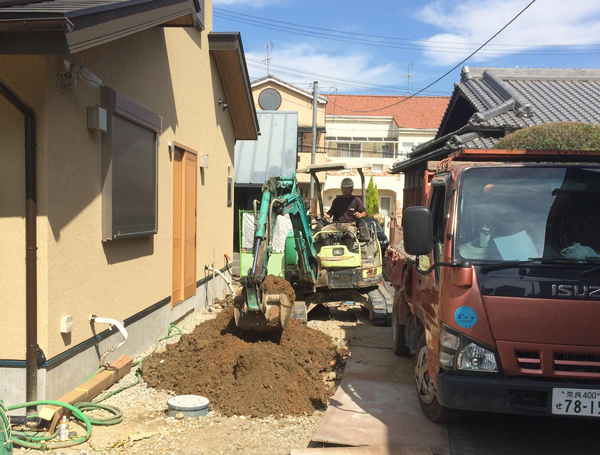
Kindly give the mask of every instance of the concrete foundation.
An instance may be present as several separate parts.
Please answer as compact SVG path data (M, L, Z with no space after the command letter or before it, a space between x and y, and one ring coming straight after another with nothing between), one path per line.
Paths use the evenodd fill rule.
M172 311L169 304L162 306L139 320L126 326L128 337L127 342L108 356L107 360L108 364L124 354L136 358L159 339L167 334L169 324L179 322L201 310L211 306L214 298L222 298L226 295L227 287L225 280L216 274L213 282L211 274L208 280L197 287L196 295L179 304ZM50 358L49 367L38 369L38 400L50 399L56 400L85 381L99 366L99 360L103 353L122 340L122 336L114 326L111 335L71 355L65 356L64 360L54 362ZM0 397L7 406L26 402L26 373L24 362L18 362L24 364L18 366L0 367ZM97 314L101 317L110 317L110 315Z

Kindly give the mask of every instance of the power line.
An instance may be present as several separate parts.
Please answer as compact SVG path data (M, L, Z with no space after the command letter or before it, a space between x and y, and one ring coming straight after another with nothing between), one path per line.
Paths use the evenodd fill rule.
M476 50L444 74L423 89L409 96L404 99L397 102L381 108L369 110L353 110L340 107L341 108L351 112L362 113L380 111L407 101L437 83L463 64L473 56L509 26L519 17L537 0L533 0L514 17L497 32ZM331 101L334 105L336 104L332 101Z
M253 26L304 36L313 37L354 44L359 44L377 47L400 49L414 51L442 51L446 53L459 54L464 54L470 51L470 49L462 49L456 46L445 47L407 44L401 45L397 43L392 43L374 40L361 39L341 36L329 33L317 32L301 29L277 25L244 18L221 13L213 13L216 17ZM599 52L588 52L584 50L573 49L568 52L558 52L551 50L539 50L535 52L514 49L508 50L497 49L483 52L481 54L493 56L500 56L504 55L508 52L513 52L517 51L522 55L554 56L557 55L597 55ZM307 27L302 25L296 25L299 27ZM590 50L598 50L599 48L593 48Z
M391 89L373 88L371 86L364 84L355 84L347 83L331 78L320 77L320 80L342 86L369 92L375 92L389 94L399 96L406 96L405 90L400 89L396 90ZM423 92L425 96L449 96L451 92L443 91L429 91ZM309 77L292 71L278 70L278 74L282 74L297 77ZM247 63L248 67L258 69L264 70L264 67L251 63ZM306 81L301 83L307 83Z
M364 81L341 78L325 74L298 70L294 68L278 65L271 64L271 67L278 68L286 70L290 70L296 73L308 75L312 77L314 76L336 82L347 82L360 85L366 86L370 86L387 89L387 88L392 89L387 91L393 91L400 90L405 91L406 87L398 85L380 84ZM249 58L246 58L247 62L261 63L260 61ZM447 95L449 93L446 91L436 91Z
M438 43L443 44L465 45L474 46L480 46L480 43L454 43L450 41L445 41L422 39L404 38L376 35L330 29L311 26L276 20L263 17L244 14L222 8L214 7L213 11L221 11L227 14L243 17L247 17L264 21L279 23L299 27L355 36L362 36L383 39L412 42ZM535 45L527 44L512 44L506 43L504 44L492 44L489 46L500 47L584 47L596 46L596 44L539 44Z

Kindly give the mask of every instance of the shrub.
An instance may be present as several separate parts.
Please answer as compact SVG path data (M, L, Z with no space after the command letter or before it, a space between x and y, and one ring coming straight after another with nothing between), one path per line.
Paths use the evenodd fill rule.
M600 125L587 123L571 122L555 122L523 128L512 133L499 140L493 148L500 149L548 150L562 150L567 151L571 150L592 151L596 151L600 150Z

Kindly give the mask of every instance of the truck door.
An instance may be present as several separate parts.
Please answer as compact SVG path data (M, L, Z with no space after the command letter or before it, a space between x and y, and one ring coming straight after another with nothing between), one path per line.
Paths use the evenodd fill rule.
M432 252L427 256L419 256L420 269L427 269L434 263L442 260L446 218L445 216L446 194L445 178L438 183L434 181L432 184L431 196L429 206L432 213L434 238L434 247ZM419 295L417 298L423 311L426 334L428 345L431 338L431 331L438 333L439 325L437 308L439 297L440 266L432 272L426 275L418 273L418 289ZM429 345L430 349L434 349L437 356L437 346Z

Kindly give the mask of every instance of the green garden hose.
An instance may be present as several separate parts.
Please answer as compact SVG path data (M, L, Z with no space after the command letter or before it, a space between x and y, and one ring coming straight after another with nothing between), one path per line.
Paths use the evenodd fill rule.
M25 448L40 450L51 450L70 447L86 442L91 438L92 430L92 425L100 425L104 426L115 425L121 422L123 418L123 412L115 406L107 405L98 403L120 392L136 385L140 382L141 372L138 368L136 372L136 380L130 384L119 388L91 402L80 402L72 405L58 401L49 400L29 402L6 407L0 400L0 443L4 443L0 448L0 455L4 449L8 454L12 453L13 444ZM42 405L50 405L62 407L71 411L74 417L84 423L86 427L86 435L64 441L51 443L49 442L57 437L59 432L58 427L54 434L44 436L44 432L28 431L11 431L8 411L23 408ZM170 324L168 334L157 341L149 356L156 351L161 341L177 336L183 335L183 330L176 325ZM83 413L97 410L105 410L113 415L107 418L88 417ZM138 367L148 356L144 356L132 364ZM88 380L107 368L103 366L93 373ZM179 333L171 333L176 329ZM38 417L34 413L31 417ZM1 439L4 434L5 440Z
M2 400L0 400L0 455L8 455L12 454L13 447L13 443L11 441L11 435L10 420L8 416L8 410L4 404Z
M168 330L168 334L164 337L160 338L156 343L152 351L146 356L144 356L138 360L132 363L134 367L142 363L146 358L154 353L158 348L160 342L164 340L178 336L180 336L184 334L183 330L175 324L170 324ZM172 334L172 329L176 329L179 333Z
M100 404L93 402L79 402L74 405L78 409L83 413L84 412L99 410L104 410L112 414L112 417L105 418L101 418L86 416L88 418L92 425L101 426L108 426L115 425L121 423L123 419L123 415L122 411L118 408L110 405Z
M14 445L39 450L52 450L62 448L71 447L80 444L89 440L92 433L92 425L89 418L81 411L74 406L62 402L50 400L37 401L14 405L7 408L8 411L23 408L42 405L48 405L59 406L71 411L75 417L83 422L86 427L86 435L65 441L50 443L46 443L51 438L48 436L40 436L40 432L13 432L11 439ZM21 436L25 439L20 439ZM54 438L56 434L51 437Z

